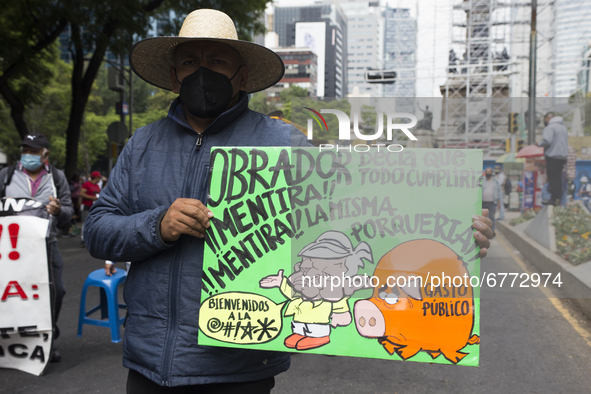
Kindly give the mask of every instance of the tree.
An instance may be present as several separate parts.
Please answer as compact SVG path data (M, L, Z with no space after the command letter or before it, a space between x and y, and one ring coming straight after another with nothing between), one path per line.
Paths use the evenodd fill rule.
M23 114L30 98L36 95L19 95L14 86L15 80L22 77L34 82L40 72L37 63L49 46L68 25L70 34L70 49L73 69L71 79L71 102L66 135L66 151L65 166L66 174L69 178L76 170L78 162L78 145L85 112L94 82L97 77L107 50L118 56L127 54L132 42L132 37L145 37L149 26L149 18L157 14L167 14L172 10L177 17L170 26L170 33L178 32L184 16L195 9L202 8L221 9L234 19L240 39L249 39L251 33L261 33L265 28L259 20L266 6L266 0L249 0L241 2L226 0L206 0L187 2L180 0L62 0L32 0L25 2L21 0L9 0L2 12L0 34L7 34L1 43L2 73L0 80L0 92L11 109L11 115L22 138L28 130Z
M266 114L272 111L277 109L277 107L273 102L268 102L267 97L267 92L257 92L250 97L249 103L249 107L251 110Z
M51 143L53 135L64 133L67 125L67 119L65 115L69 109L70 100L69 78L71 74L71 67L58 58L58 46L54 44L46 51L52 54L39 61L36 68L42 70L46 73L45 80L34 88L34 97L26 99L27 103L27 110L22 113L22 122L27 125L26 133L43 133ZM6 102L0 100L0 107L4 107L0 112L0 144L5 154L12 159L17 159L20 154L19 145L23 138L16 127L17 123L11 120L11 112ZM24 78L12 81L12 87L14 91L19 93L26 97L25 93L21 86L31 85L32 81ZM53 146L50 146L52 162L54 158Z
M25 109L32 104L38 104L41 100L41 90L48 83L52 76L50 64L57 54L56 48L51 46L67 24L62 3L58 1L32 0L28 1L16 0L7 0L3 6L0 16L0 63L1 67L0 84L0 92L10 110L10 115L21 138L29 133L25 117Z
M134 128L138 128L163 118L167 116L169 108L172 102L177 96L175 93L161 89L156 89L156 93L148 97L146 101L147 109L142 113L136 114L134 118Z
M300 87L296 85L293 85L288 88L281 91L280 94L280 100L285 103L289 102L293 97L308 97L309 93L307 89Z

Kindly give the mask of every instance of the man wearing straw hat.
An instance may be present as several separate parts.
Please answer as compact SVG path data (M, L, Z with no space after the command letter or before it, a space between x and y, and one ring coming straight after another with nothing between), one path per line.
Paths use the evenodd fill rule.
M275 85L284 75L284 65L278 55L264 47L239 40L232 20L224 13L213 10L196 10L186 17L178 37L149 38L134 44L130 54L130 65L138 76L151 84L180 94L171 106L167 117L137 130L124 149L99 200L93 205L85 225L84 238L89 251L94 257L115 261L132 261L124 295L128 310L125 333L123 365L129 369L127 393L164 393L196 390L206 393L268 393L274 385L274 375L289 369L290 357L286 353L206 347L197 345L204 237L212 212L204 205L211 146L300 146L308 144L302 132L293 133L289 125L248 109L248 94Z
M276 85L284 73L284 66L277 54L259 45L238 40L233 22L225 13L212 10L197 10L187 16L178 37L162 37L146 39L135 44L130 52L130 64L138 76L152 84L180 94L172 104L167 117L137 130L124 149L100 198L92 207L85 225L85 239L90 254L100 259L133 262L125 286L125 299L128 311L124 342L124 366L130 369L127 385L127 393L199 392L204 393L269 393L274 384L274 376L290 367L289 355L285 353L197 346L198 306L200 302L204 239L212 213L205 205L211 146L303 146L308 144L304 135L287 124L248 109L248 94ZM475 224L482 257L486 254L491 234L489 219L479 217Z

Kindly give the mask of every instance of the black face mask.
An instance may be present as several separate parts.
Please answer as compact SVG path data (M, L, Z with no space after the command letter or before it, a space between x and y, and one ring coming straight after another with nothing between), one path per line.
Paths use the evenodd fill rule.
M195 72L185 77L181 84L180 93L180 100L188 111L193 115L199 118L213 118L218 116L228 109L230 103L240 92L236 96L232 96L233 88L231 81L236 75L240 69L240 66L235 74L229 79L224 75L201 66Z
M489 179L492 177L492 174L486 174L486 178Z

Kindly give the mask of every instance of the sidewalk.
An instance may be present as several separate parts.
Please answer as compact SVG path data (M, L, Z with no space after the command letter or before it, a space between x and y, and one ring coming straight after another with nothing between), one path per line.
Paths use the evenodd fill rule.
M524 222L517 226L511 226L509 222L520 215L519 212L507 212L504 220L496 222L497 230L504 234L529 263L536 267L540 272L547 273L551 273L555 275L559 273L563 283L561 287L562 296L569 299L584 315L591 319L591 262L584 263L576 266L565 260L553 252L541 245L524 233L525 228L529 225L531 221Z

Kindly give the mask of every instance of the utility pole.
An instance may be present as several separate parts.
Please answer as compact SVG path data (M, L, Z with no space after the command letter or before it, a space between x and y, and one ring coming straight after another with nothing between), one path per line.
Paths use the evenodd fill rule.
M130 93L129 104L129 131L128 138L131 138L133 130L133 77L133 73L130 65L129 72L129 81Z
M536 117L535 107L536 91L536 78L537 38L536 26L537 10L537 0L532 0L531 5L532 8L531 13L531 22L530 45L529 79L529 120L528 141L528 145L531 145L535 143Z
M105 59L106 62L112 66L108 68L109 89L120 93L120 102L115 106L120 116L120 121L111 123L107 130L110 142L109 147L109 174L112 168L112 160L117 157L120 149L126 138L132 136L125 124L126 111L129 116L129 125L130 131L133 126L131 108L133 99L132 72L130 68L129 73L129 80L125 76L127 71L124 66L124 57L122 54L118 60L112 61ZM126 84L129 84L130 90L130 101L129 105L125 105L126 91Z
M120 90L121 112L121 121L120 119L121 124L125 124L125 114L124 110L125 96L125 89L124 87ZM122 54L120 57L120 70L119 68L120 75L120 79L121 81L125 81L125 80L124 58Z

